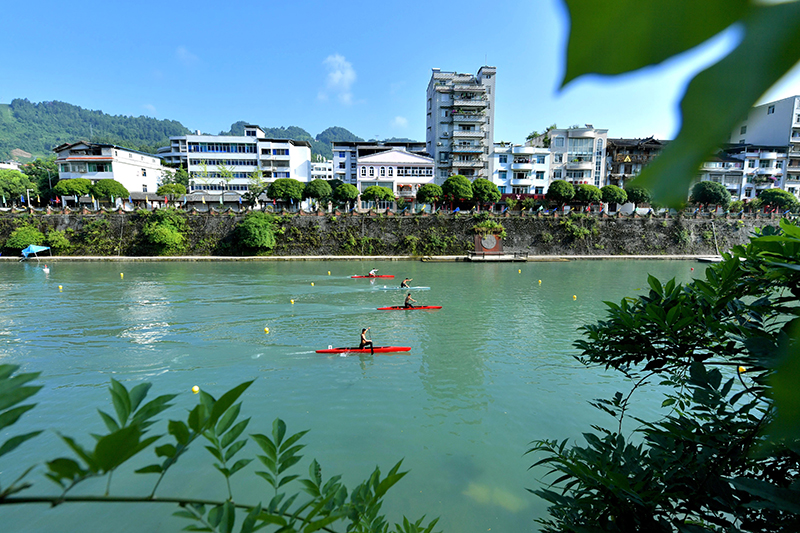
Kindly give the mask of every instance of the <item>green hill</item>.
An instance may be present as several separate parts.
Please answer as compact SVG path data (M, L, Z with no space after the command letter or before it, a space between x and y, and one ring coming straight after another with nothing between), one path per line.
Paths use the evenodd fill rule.
M82 140L115 144L149 153L156 153L157 148L169 145L169 137L190 134L190 130L177 121L163 120L142 116L138 117L106 114L101 111L89 110L59 101L32 103L25 99L15 99L9 104L0 104L0 160L15 159L25 162L28 158L49 157L53 155L52 148L61 144L75 142ZM298 126L273 128L262 128L268 137L308 141L311 145L313 155L319 155L327 159L332 159L331 141L360 141L364 140L341 127L330 127L314 137ZM244 126L249 122L239 121L232 124L230 130L218 135L244 135Z
M110 143L154 154L158 147L168 145L170 136L189 134L189 130L177 121L161 120L143 116L137 117L105 114L101 111L89 110L59 101L32 103L25 99L15 99L9 104L0 104L0 159L11 159L13 150L17 156L20 150L29 153L34 157L49 157L53 155L52 148L62 143L83 140Z

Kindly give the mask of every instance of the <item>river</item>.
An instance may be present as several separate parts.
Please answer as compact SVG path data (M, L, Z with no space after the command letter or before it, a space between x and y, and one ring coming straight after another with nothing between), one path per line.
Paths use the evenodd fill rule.
M159 418L183 418L197 399L190 390L196 385L217 397L240 382L256 379L244 396L243 416L253 417L246 433L268 433L276 416L286 421L290 432L308 429L304 457L318 459L325 477L340 473L350 489L379 465L384 473L399 459L410 473L389 492L383 509L391 519L440 516L438 528L448 532L535 531L534 519L545 514L546 505L524 489L540 487L542 470L527 470L536 458L524 454L533 439L577 439L595 423L613 423L586 403L626 388L618 375L582 366L573 359L577 328L602 318L605 300L615 301L647 291L647 273L684 283L704 270L693 261L610 260L487 264L369 261L299 262L51 263L48 275L35 263L0 263L0 362L19 364L25 372L41 371L38 405L0 438L37 428L48 430L0 460L0 484L5 486L28 465L70 454L57 433L73 436L86 446L93 446L89 433L105 431L96 409L113 412L107 386L112 376L130 388L143 381L154 383L150 395L180 393L172 409ZM78 504L51 508L33 505L1 508L6 531L178 531L188 523L171 515L171 505ZM225 498L225 482L199 441L166 477L157 494ZM357 344L361 327L369 327L376 345L410 345L410 352L346 357L315 354L315 349ZM259 469L256 460L233 478L236 502L268 501L273 489L252 472ZM377 289L397 285L404 276L432 289L412 293L418 303L444 306L438 311L376 311L378 306L402 304L405 292ZM155 477L125 470L113 475L112 494L148 494ZM34 494L57 494L57 486L44 478L41 465L30 474ZM642 391L642 413L655 412L660 402L655 391ZM373 268L396 279L350 279ZM103 493L106 480L89 483L80 493ZM251 441L237 457L262 453ZM153 463L151 451L134 466ZM307 461L297 473L306 474Z

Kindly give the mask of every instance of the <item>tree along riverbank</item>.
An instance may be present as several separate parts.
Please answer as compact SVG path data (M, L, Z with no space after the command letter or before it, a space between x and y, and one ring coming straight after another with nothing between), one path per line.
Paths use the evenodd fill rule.
M272 217L270 223L274 239L271 248L254 249L243 244L240 227L246 215L233 213L189 214L175 211L168 217L157 217L158 211L140 210L132 213L118 212L44 214L18 213L0 215L0 238L4 256L19 256L19 248L10 245L12 236L22 228L32 229L44 235L44 244L52 247L54 256L210 256L214 257L273 256L462 256L475 249L475 237L481 229L476 227L489 221L501 225L493 232L501 235L505 253L524 253L534 256L596 256L643 255L661 256L716 255L738 244L745 244L755 228L778 223L770 217L693 215L689 216L623 216L609 217L597 214L492 216L485 213L474 214L396 215L390 214L285 214Z

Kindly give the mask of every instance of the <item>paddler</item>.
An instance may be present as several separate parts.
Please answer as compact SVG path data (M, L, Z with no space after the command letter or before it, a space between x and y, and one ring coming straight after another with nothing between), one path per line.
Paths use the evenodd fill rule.
M370 270L368 274L369 277L373 277L377 276L378 269L377 268L373 268L375 269Z
M408 284L408 282L412 281L412 278L406 278L401 282L400 287L401 288L410 288Z
M406 297L405 299L404 306L406 308L413 308L412 302L417 302L411 297L411 293L409 292Z
M374 355L374 348L372 340L366 338L366 333L371 328L363 328L361 334L361 338L360 342L359 349L363 349L368 346L369 346L372 354Z

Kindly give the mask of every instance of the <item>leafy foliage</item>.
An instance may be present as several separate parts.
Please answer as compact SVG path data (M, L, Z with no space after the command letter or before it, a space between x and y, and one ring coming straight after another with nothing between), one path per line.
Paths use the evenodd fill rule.
M446 179L441 188L442 188L443 198L447 199L451 201L469 200L473 198L473 192L472 185L468 178L462 175L453 175Z
M147 217L147 221L143 227L142 232L149 243L155 246L159 255L175 255L185 252L186 238L185 233L187 228L186 215L181 211L173 207L163 208L142 215Z
M726 208L730 203L731 199L731 195L724 185L720 183L711 181L702 181L694 185L691 192L691 201L695 203L710 205L719 205Z
M421 186L417 191L416 200L421 203L433 203L439 201L443 196L442 188L438 185L429 183Z
M577 341L581 362L622 372L631 381L631 390L591 404L616 420L613 430L595 424L593 433L585 433L586 446L567 446L567 441L538 440L529 450L540 458L534 465L547 467L557 477L549 487L532 491L550 503L550 518L541 520L545 531L640 531L697 533L715 531L795 531L800 524L800 446L800 432L795 422L800 414L797 355L800 351L800 320L797 306L800 293L800 228L784 220L779 231L767 227L746 246L737 246L701 278L684 285L648 278L649 294L608 303L607 319L583 327L585 338ZM657 380L665 396L661 406L667 413L655 421L633 418L638 426L629 438L622 431L635 392L651 380Z
M602 191L597 187L590 184L579 184L575 186L575 194L573 198L573 201L586 204L593 203L599 203L602 199Z
M676 206L685 202L685 193L701 165L729 136L737 124L764 93L797 63L800 53L800 2L758 3L745 0L711 0L699 3L688 0L648 3L644 6L631 0L616 0L593 6L581 0L567 0L571 24L564 84L586 73L621 74L660 63L705 41L736 22L744 34L737 47L728 55L696 76L689 84L681 103L682 127L677 137L634 181L651 189L658 202ZM621 48L631 53L619 54Z
M292 200L298 202L302 200L304 188L304 184L301 182L292 178L278 178L269 185L267 192L268 198L278 199L286 201Z
M270 214L259 211L250 211L245 217L243 221L239 223L235 231L238 242L245 248L264 250L274 248L276 243L274 217Z
M159 195L170 195L181 196L186 194L186 188L184 185L177 183L165 183L158 188L157 193Z
M492 182L484 178L476 178L472 183L473 198L480 203L493 203L499 201L501 197L498 187Z
M486 219L473 226L472 231L481 235L498 235L502 238L506 238L506 230L502 225L495 221L490 219Z
M334 198L337 202L344 203L351 202L357 199L359 193L358 188L350 184L344 183L336 188L334 192Z
M392 190L386 187L378 186L369 186L361 194L362 199L366 201L394 201L394 196Z
M338 475L325 480L319 463L313 459L307 468L308 478L298 468L305 445L300 442L308 431L289 434L284 420L274 419L271 434L246 434L250 418L241 419L242 404L239 400L253 381L239 384L218 398L204 391L198 391L198 402L183 419L170 419L165 426L156 418L172 406L178 395L168 394L146 401L151 385L143 382L128 390L123 383L112 379L110 389L113 411L97 410L107 430L93 436L93 446L83 445L71 436L60 435L72 455L46 461L46 477L58 486L60 493L54 496L14 496L31 488L34 483L25 480L32 467L11 483L0 485L0 505L16 505L33 502L49 503L54 506L77 502L110 503L114 502L176 504L174 515L189 521L186 530L231 533L241 519L238 531L248 533L267 527L274 531L295 532L331 531L339 523L346 531L388 533L389 524L380 509L387 491L406 475L400 471L401 461L394 465L384 477L377 467L367 479L349 492ZM156 495L161 482L201 436L213 465L225 481L227 497L221 501ZM18 367L0 364L0 430L9 427L36 404L22 404L42 387L26 385L39 374L14 374ZM242 457L249 441L255 442L264 454L256 456L265 470L255 472L273 488L269 502L245 504L234 498L230 479L253 461L253 457ZM155 474L157 478L149 495L117 497L111 495L112 474L151 449L156 461L135 471L140 474ZM438 520L426 522L423 517L413 522L405 518L392 530L398 533L431 533ZM74 494L77 487L95 478L106 478L106 492L102 495ZM0 456L7 454L41 431L13 436L0 445Z
M91 190L92 194L98 198L108 198L112 197L119 198L129 196L129 191L118 181L111 179L101 179L92 185Z
M797 198L792 194L787 191L780 189L769 189L761 191L758 197L763 204L779 208L780 209L796 209L798 206Z
M8 203L14 202L15 203L20 201L20 197L24 195L27 199L27 194L26 189L31 189L34 195L38 192L38 188L28 175L22 173L16 170L4 169L0 169L0 195L4 195Z
M546 195L547 200L556 204L562 204L570 202L575 195L575 189L572 184L564 180L553 180L549 186Z
M37 245L43 245L45 241L45 235L34 226L25 224L16 228L5 242L5 248L21 250L32 244Z
M66 195L70 196L74 195L81 196L88 195L91 189L92 185L91 181L85 178L75 178L73 179L67 179L58 181L54 187L54 191L60 195Z
M625 190L615 185L606 185L600 189L602 196L602 201L608 203L625 204L628 200L628 196Z
M627 195L627 200L635 205L648 204L651 202L651 195L649 190L643 187L630 185L626 185L625 191Z
M330 198L332 195L332 189L330 184L325 180L319 179L315 179L306 184L303 193L304 198L310 198L321 199Z

